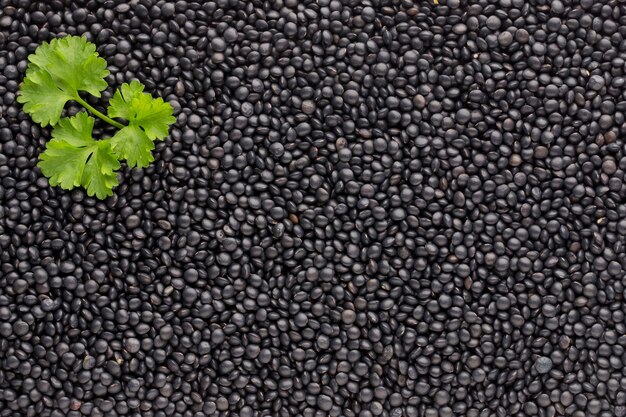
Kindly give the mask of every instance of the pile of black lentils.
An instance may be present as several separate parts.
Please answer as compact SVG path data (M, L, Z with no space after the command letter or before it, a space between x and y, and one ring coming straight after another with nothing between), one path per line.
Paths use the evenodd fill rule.
M0 417L201 417L206 416L349 417L626 416L626 47L626 4L620 0L439 0L240 0L180 1L147 0L0 0ZM35 164L51 133L32 122L15 100L30 55L41 42L69 34L85 35L109 63L111 87L137 79L173 105L177 119L168 139L158 145L150 168L120 171L120 187L104 202L87 196L81 188L70 192L51 187ZM92 104L103 108L111 94Z

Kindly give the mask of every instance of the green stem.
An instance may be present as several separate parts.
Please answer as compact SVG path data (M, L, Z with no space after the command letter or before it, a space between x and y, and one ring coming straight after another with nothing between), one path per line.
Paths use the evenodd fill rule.
M81 97L77 96L74 99L88 110L93 114L108 123L118 128L118 129L122 129L126 126L110 118L99 111L90 105L84 100Z

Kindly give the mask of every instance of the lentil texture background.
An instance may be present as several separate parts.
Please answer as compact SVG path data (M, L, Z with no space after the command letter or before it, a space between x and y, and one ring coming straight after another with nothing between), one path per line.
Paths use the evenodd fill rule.
M626 416L626 249L625 127L626 4L617 0L440 0L359 0L61 1L0 0L0 417L195 417L208 416L349 417ZM30 55L40 43L65 34L84 34L109 63L111 87L137 79L173 105L178 120L167 140L158 144L153 165L143 170L123 170L114 196L104 201L50 187L35 164L51 133L30 121L15 100ZM103 109L110 95L91 103Z

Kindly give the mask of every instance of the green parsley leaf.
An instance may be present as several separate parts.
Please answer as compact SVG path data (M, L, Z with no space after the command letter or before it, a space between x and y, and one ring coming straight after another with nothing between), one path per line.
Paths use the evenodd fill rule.
M39 69L47 71L57 82L73 92L84 91L97 97L101 96L100 92L107 88L107 84L104 78L109 75L106 60L100 57L96 51L96 46L84 37L74 36L68 36L63 38L53 39L49 44L43 43L28 60Z
M54 125L59 121L63 107L67 101L77 98L80 91L87 92L97 97L101 96L100 92L107 88L105 77L110 73L106 68L106 61L97 54L95 45L89 42L85 37L69 36L59 39L54 39L49 43L44 43L38 47L34 53L29 56L30 61L18 101L24 105L24 111L30 114L33 120L45 126L49 124Z
M92 132L94 124L94 119L85 112L81 112L72 117L61 119L60 123L52 131L52 138L55 139L64 141L74 147L83 147L92 145L94 141L92 137Z
M80 148L71 145L63 140L53 139L47 144L46 151L41 154L38 165L41 169L44 175L49 178L50 185L55 186L60 186L65 189L69 190L81 185L81 181L84 167L90 155L90 149L82 147Z
M175 122L173 115L173 109L169 103L164 102L162 98L154 98L149 94L144 92L144 86L134 79L130 84L124 83L115 93L111 99L108 111L109 117L126 119L130 124L118 132L112 139L112 146L115 154L121 159L126 159L129 166L142 168L148 166L154 159L151 152L154 148L153 140L163 139L168 135L169 125Z
M143 93L145 87L139 81L133 80L130 84L125 83L115 92L113 97L110 99L109 104L108 113L109 117L120 118L131 121L130 120L136 117L136 113L132 105L131 106L132 101Z
M120 168L120 164L117 158L113 153L110 140L95 141L92 137L94 119L82 112L73 117L61 119L52 132L53 139L47 144L46 151L41 154L40 161L38 165L53 186L58 185L68 190L78 186L86 187L89 196L96 195L100 200L112 194L112 188L119 184L114 171Z
M155 148L154 144L140 127L134 125L130 125L117 132L111 139L111 144L114 152L120 159L125 159L129 167L136 167L141 168L146 167L155 160L151 152Z
M138 126L142 128L147 136L152 140L163 139L168 135L169 125L173 124L176 120L173 115L173 107L168 103L164 102L162 98L154 98L149 94L143 92L144 86L135 79L130 84L124 83L116 92L110 102L108 113L109 117L128 119L130 125Z
M81 185L86 188L88 195L92 196L95 194L100 200L112 195L112 189L118 185L118 180L115 171L120 168L120 164L116 156L113 154L110 141L106 140L101 140L96 142L91 157L85 166L82 178Z
M151 152L155 148L154 141L165 138L168 134L170 125L175 122L172 106L161 98L154 98L144 91L144 86L137 80L122 85L111 100L107 116L89 104L79 93L86 92L98 98L107 86L105 79L109 74L105 60L99 57L95 46L84 37L69 36L41 44L30 57L24 81L20 87L20 94L17 99L34 121L44 126L54 126L51 139L37 164L53 186L58 185L67 190L80 186L84 187L89 195L102 199L112 194L112 188L119 184L115 171L120 168L120 160L126 160L129 167L145 167L155 160ZM77 102L94 115L120 130L114 137L96 141L92 136L95 119L84 112L68 118L61 118L64 107L69 100ZM121 123L111 118L124 118L128 123Z
M155 98L148 94L143 94L138 98L133 100L132 104L137 114L136 119L129 121L133 124L136 124L142 127L150 139L163 139L167 137L169 129L169 125L174 123L176 120L173 115L173 109L169 103L165 103L161 97Z
M21 89L21 95L17 96L17 101L24 104L24 111L29 114L35 122L40 123L43 127L57 124L59 120L66 102L73 98L65 92L58 88L50 74L44 71L37 70L31 72L25 79Z

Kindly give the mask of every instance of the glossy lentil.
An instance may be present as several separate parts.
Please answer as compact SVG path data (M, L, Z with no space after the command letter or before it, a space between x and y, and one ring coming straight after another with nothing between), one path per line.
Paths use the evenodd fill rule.
M626 416L626 292L625 119L626 6L620 0L438 0L284 0L134 1L0 0L0 416L187 417L215 416L346 417ZM120 185L105 202L50 186L35 164L51 132L34 124L15 101L30 55L40 43L67 34L86 36L108 62L112 88L138 78L150 93L172 103L177 119L168 139L156 145L154 164L143 170L120 170ZM91 104L103 108L108 94ZM96 124L96 135L106 134L106 127Z

